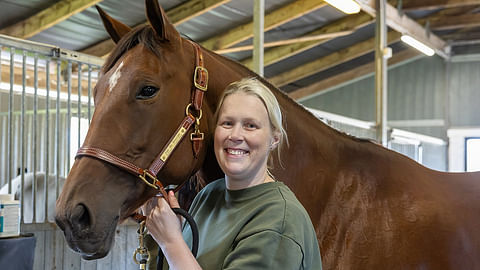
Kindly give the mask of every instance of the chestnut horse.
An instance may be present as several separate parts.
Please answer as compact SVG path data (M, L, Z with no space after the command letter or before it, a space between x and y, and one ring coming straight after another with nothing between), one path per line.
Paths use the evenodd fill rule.
M408 158L369 141L355 138L334 130L321 122L301 106L266 81L261 79L275 94L284 112L289 144L281 154L283 167L276 162L273 174L293 191L307 210L316 229L325 269L480 269L480 173L446 173L430 170ZM191 41L183 39L168 20L156 0L146 0L146 8L149 25L131 29L100 11L107 30L117 45L107 60L94 92L95 112L84 145L102 149L141 168L147 168L166 144L185 116L185 109L191 101L197 52ZM156 191L131 174L103 160L88 156L78 156L57 202L56 222L64 232L68 245L88 259L102 258L110 250L116 225L126 219ZM200 175L208 182L223 176L213 153L212 138L215 126L213 115L219 96L228 84L244 77L258 76L241 65L202 48L204 64L209 73L208 91L205 91L199 128L205 135L199 153L194 153L190 136L183 137L157 177L165 184L180 184L195 174Z

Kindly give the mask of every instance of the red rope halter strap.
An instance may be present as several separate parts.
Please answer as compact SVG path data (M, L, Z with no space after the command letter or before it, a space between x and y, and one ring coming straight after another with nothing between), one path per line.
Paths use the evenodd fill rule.
M130 162L116 156L105 150L96 147L84 146L79 149L75 157L87 156L96 158L111 164L139 177L144 183L151 187L156 189L167 199L167 194L163 185L156 177L159 172L163 167L173 152L185 136L193 124L196 129L190 134L190 138L193 144L195 158L197 158L202 142L204 138L204 134L199 131L200 120L202 116L202 110L201 110L204 94L207 90L208 84L208 70L204 67L203 54L198 44L191 42L194 48L195 57L194 86L192 97L192 102L186 108L186 116L161 151L153 161L148 169L141 168ZM144 220L146 218L138 213L132 216L138 221ZM194 116L190 111L192 105L194 110L198 116ZM175 189L176 192L186 181Z

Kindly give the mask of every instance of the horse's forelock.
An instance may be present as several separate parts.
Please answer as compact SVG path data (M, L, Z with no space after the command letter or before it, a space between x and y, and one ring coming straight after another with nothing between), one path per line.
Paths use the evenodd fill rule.
M148 25L143 25L135 28L127 34L119 41L114 49L105 62L102 68L102 73L108 72L115 64L121 56L134 47L139 44L142 44L158 56L160 56L158 47L162 41L159 40L152 28Z

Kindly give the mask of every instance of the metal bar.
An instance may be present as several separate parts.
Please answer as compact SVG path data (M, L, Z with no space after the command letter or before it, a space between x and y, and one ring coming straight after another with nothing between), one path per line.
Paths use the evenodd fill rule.
M13 109L13 96L14 74L14 66L15 48L10 46L10 85L9 100L8 131L8 140L7 138L8 144L8 174L7 172L8 180L8 193L11 194L12 192L12 182L11 184L12 176L12 172L13 150L13 117L12 113Z
M57 58L57 65L56 72L57 82L56 80L57 86L56 111L56 116L55 127L56 133L55 148L54 146L55 152L55 169L56 167L55 174L56 174L55 181L55 198L58 198L59 194L59 186L58 186L60 170L60 147L59 149L60 141L60 103L61 81L61 60Z
M254 15L253 24L254 22L253 32L254 36L253 37L253 70L261 76L263 76L264 70L264 46L263 48L264 42L264 22L265 0L254 0Z
M375 53L375 68L376 72L375 77L375 87L376 119L376 141L386 147L388 142L387 135L387 60L385 56L385 52L387 41L386 28L387 30L386 21L386 6L385 0L376 0L376 35L375 42L376 40Z
M33 180L32 193L33 211L33 215L32 219L34 224L36 221L36 209L37 197L36 198L37 191L37 177L36 179L37 173L37 122L38 98L37 94L38 86L38 55L36 52L34 55L34 100L33 109L34 113L33 118ZM47 188L47 186L44 187Z
M81 148L80 147L81 139L80 141L80 136L81 132L80 131L81 127L81 123L82 109L81 107L82 105L80 101L81 99L82 86L81 82L82 78L82 65L79 61L78 64L78 75L77 79L78 83L77 87L78 97L77 108L78 124L77 143L77 149Z
M67 82L68 95L67 102L67 107L66 128L66 132L67 146L65 150L64 148L64 152L66 152L66 171L67 175L70 167L70 156L71 132L70 128L71 118L71 93L72 89L71 85L72 67L72 62L68 60L67 73L67 77L68 75Z
M90 125L91 117L91 79L92 67L89 63L88 68L88 118L88 125Z
M82 53L64 49L54 46L31 41L16 38L0 34L0 43L6 46L15 47L21 48L30 51L34 51L40 54L47 56L51 56L60 58L67 60L79 61L85 63L91 63L100 66L102 65L104 61L102 58Z
M44 209L45 216L44 217L44 223L48 222L47 214L48 212L48 184L50 161L49 163L50 137L49 139L50 134L49 129L50 123L49 119L50 107L49 101L50 97L49 98L50 92L50 59L47 59L46 64L46 104L45 106L46 110L45 123L46 127L45 144L45 163L44 192L44 196L45 200Z
M20 141L21 161L21 188L20 195L21 193L20 210L20 223L23 224L24 222L24 212L25 206L24 208L25 196L25 167L25 98L26 76L26 52L24 49L22 52L22 86L21 105L21 109L20 132L21 137Z

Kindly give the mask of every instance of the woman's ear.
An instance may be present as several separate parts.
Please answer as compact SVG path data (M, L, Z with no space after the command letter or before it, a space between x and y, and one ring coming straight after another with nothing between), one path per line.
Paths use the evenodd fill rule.
M271 150L275 149L278 145L280 141L280 133L278 132L273 132L272 141L271 139L270 148Z

